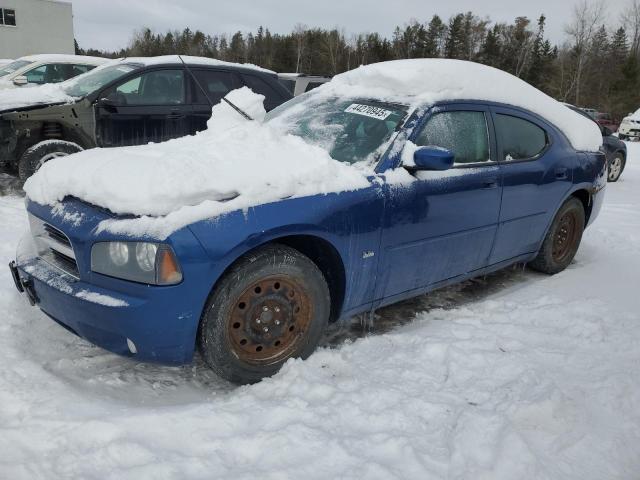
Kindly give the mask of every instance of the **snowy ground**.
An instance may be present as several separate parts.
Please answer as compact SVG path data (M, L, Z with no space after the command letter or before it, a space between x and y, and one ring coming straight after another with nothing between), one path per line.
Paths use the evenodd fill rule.
M253 386L237 388L219 380L200 363L182 369L140 364L111 355L77 338L50 321L16 292L5 265L12 257L18 237L27 224L21 197L14 195L0 197L0 303L4 313L0 328L0 479L252 478L511 479L637 479L640 474L640 197L640 144L630 144L630 160L620 182L608 186L606 204L596 224L587 231L574 265L553 278L513 268L383 310L372 332L355 326L331 332L326 347L306 361L291 361L278 375ZM14 191L6 177L1 178L0 192Z

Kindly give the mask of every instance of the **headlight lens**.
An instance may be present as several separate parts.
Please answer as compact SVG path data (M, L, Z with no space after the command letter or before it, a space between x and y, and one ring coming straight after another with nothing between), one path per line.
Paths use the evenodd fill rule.
M129 248L127 243L123 242L110 242L108 250L110 259L116 266L121 267L127 263L129 259Z
M154 270L156 261L157 245L152 243L136 243L136 258L138 265L142 270L146 272L150 272Z
M172 285L182 282L182 273L174 253L169 245L150 242L100 242L93 245L91 253L91 268L94 272L126 280L153 285Z

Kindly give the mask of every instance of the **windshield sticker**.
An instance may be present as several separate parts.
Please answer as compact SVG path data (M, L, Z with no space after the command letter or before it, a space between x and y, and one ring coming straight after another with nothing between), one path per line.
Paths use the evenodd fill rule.
M346 113L352 113L374 118L381 120L385 120L385 119L394 112L373 106L361 104L357 104L353 103L347 108L345 110Z

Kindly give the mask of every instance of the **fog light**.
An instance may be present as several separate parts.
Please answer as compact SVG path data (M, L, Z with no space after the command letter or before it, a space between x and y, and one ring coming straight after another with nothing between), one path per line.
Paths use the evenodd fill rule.
M127 339L127 345L129 349L132 354L136 354L137 353L137 349L136 346L133 341L128 338Z

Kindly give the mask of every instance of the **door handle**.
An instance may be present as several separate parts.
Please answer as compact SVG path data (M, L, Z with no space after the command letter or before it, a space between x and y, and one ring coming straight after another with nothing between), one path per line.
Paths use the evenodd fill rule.
M568 172L567 168L557 168L555 171L555 173L556 179L560 179L560 180L569 178L568 177Z
M491 178L484 181L483 180L483 184L482 188L485 189L490 189L497 188L498 186L498 179L496 178Z

